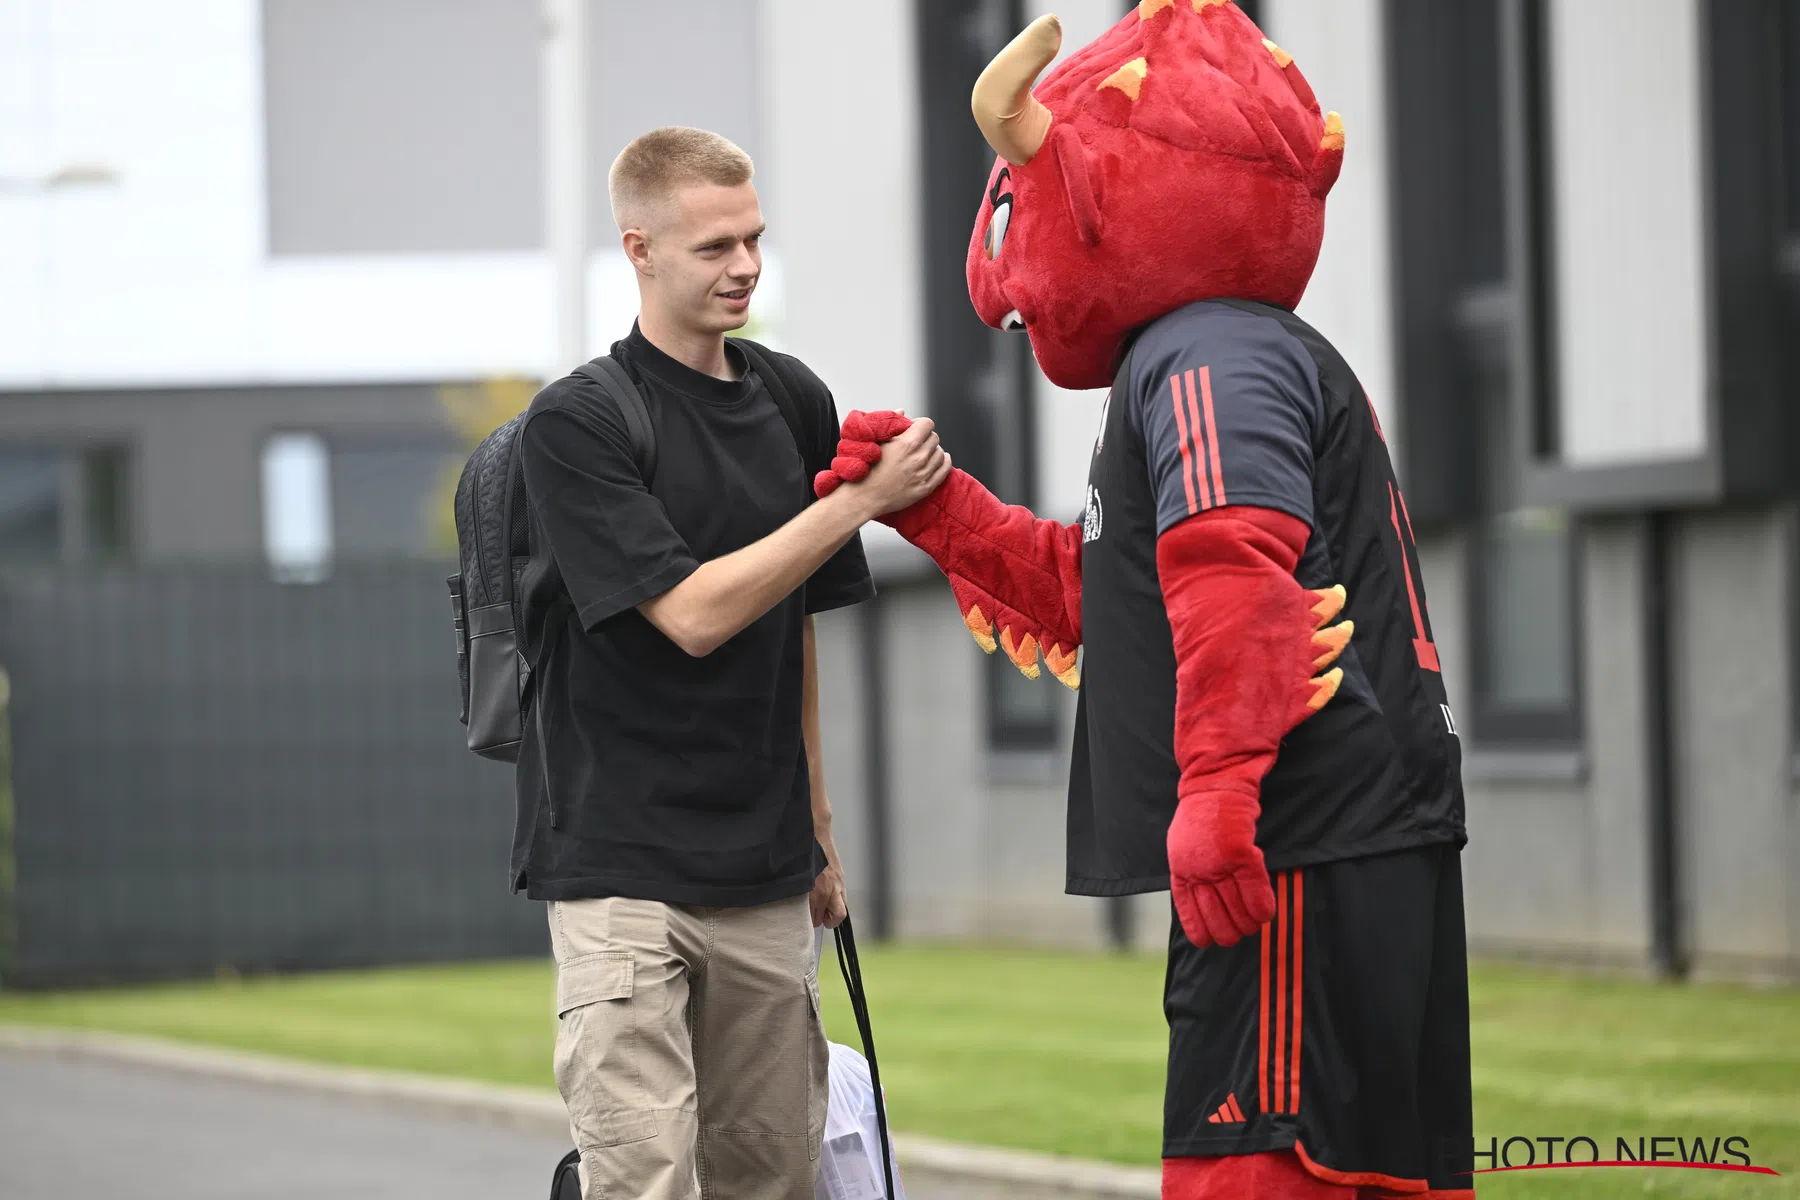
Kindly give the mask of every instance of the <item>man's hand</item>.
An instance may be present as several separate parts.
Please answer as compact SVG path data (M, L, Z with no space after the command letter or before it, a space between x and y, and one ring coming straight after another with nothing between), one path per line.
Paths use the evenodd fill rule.
M819 839L828 863L815 880L809 899L813 925L834 928L842 922L847 914L847 899L845 879L833 840L828 830Z
M861 482L852 485L877 516L907 508L930 495L949 477L952 465L950 456L942 450L932 422L926 417L914 421L887 445Z

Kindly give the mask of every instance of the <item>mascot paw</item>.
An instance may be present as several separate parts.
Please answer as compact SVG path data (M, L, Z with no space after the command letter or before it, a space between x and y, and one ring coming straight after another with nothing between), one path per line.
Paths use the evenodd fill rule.
M1255 798L1235 791L1196 794L1182 799L1168 833L1168 846L1172 895L1185 935L1198 949L1211 945L1230 946L1261 929L1275 914L1275 900L1263 856L1254 841L1259 804Z
M1078 690L1080 685L1076 648L1046 638L1038 624L1017 610L1004 604L982 589L953 572L948 578L965 624L981 648L989 654L1000 648L1027 678L1036 679L1040 673L1038 658L1040 648L1053 677L1072 690Z
M829 469L819 472L814 478L814 492L819 499L827 496L842 482L860 482L881 457L880 443L890 440L910 426L911 420L901 412L884 410L871 413L852 411L843 423L839 445Z
M1330 667L1341 655L1354 633L1354 622L1347 619L1336 624L1330 624L1343 610L1348 596L1341 584L1329 588L1312 590L1314 601L1310 609L1313 622L1311 670L1323 673L1306 680L1299 698L1301 720L1322 708L1338 692L1343 676L1342 668Z

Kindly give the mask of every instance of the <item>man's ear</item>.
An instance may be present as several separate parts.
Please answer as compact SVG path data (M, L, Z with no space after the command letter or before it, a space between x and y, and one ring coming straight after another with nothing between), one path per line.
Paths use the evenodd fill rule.
M653 276L654 270L650 260L647 235L640 229L635 227L622 232L621 243L628 260L640 275Z

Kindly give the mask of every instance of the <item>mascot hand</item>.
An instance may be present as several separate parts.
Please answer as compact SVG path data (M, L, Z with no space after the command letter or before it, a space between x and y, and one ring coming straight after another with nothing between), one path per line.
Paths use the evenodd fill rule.
M1039 651L1054 677L1071 689L1079 688L1080 528L1037 518L1022 507L1004 505L968 473L955 468L939 490L910 507L877 518L932 557L948 579L967 627L985 653L1001 649L1027 678L1039 677ZM881 446L912 424L901 412L850 412L831 468L815 476L814 493L823 498L842 483L858 483L881 458Z
M1257 797L1233 791L1197 793L1182 799L1168 833L1167 843L1174 903L1185 934L1194 947L1230 946L1261 929L1275 914L1275 902L1263 856L1254 839L1259 808Z
M860 482L881 457L880 443L891 440L910 427L912 421L901 412L883 410L871 413L852 411L844 421L839 446L830 468L815 475L813 487L816 497L824 498L844 482ZM886 514L879 519L891 526L897 514Z

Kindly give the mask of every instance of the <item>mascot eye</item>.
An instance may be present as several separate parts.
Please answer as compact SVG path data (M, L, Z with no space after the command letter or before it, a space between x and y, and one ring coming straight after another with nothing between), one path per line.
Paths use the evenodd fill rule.
M990 260L997 259L1001 251L1009 224L1012 207L1012 198L1009 194L1001 200L992 213L987 231L985 244L987 254Z
M1008 229L1013 203L1013 193L1008 189L1010 182L1010 171L1003 166L996 176L987 197L993 207L985 239L985 250L990 260L996 259L1000 254Z

